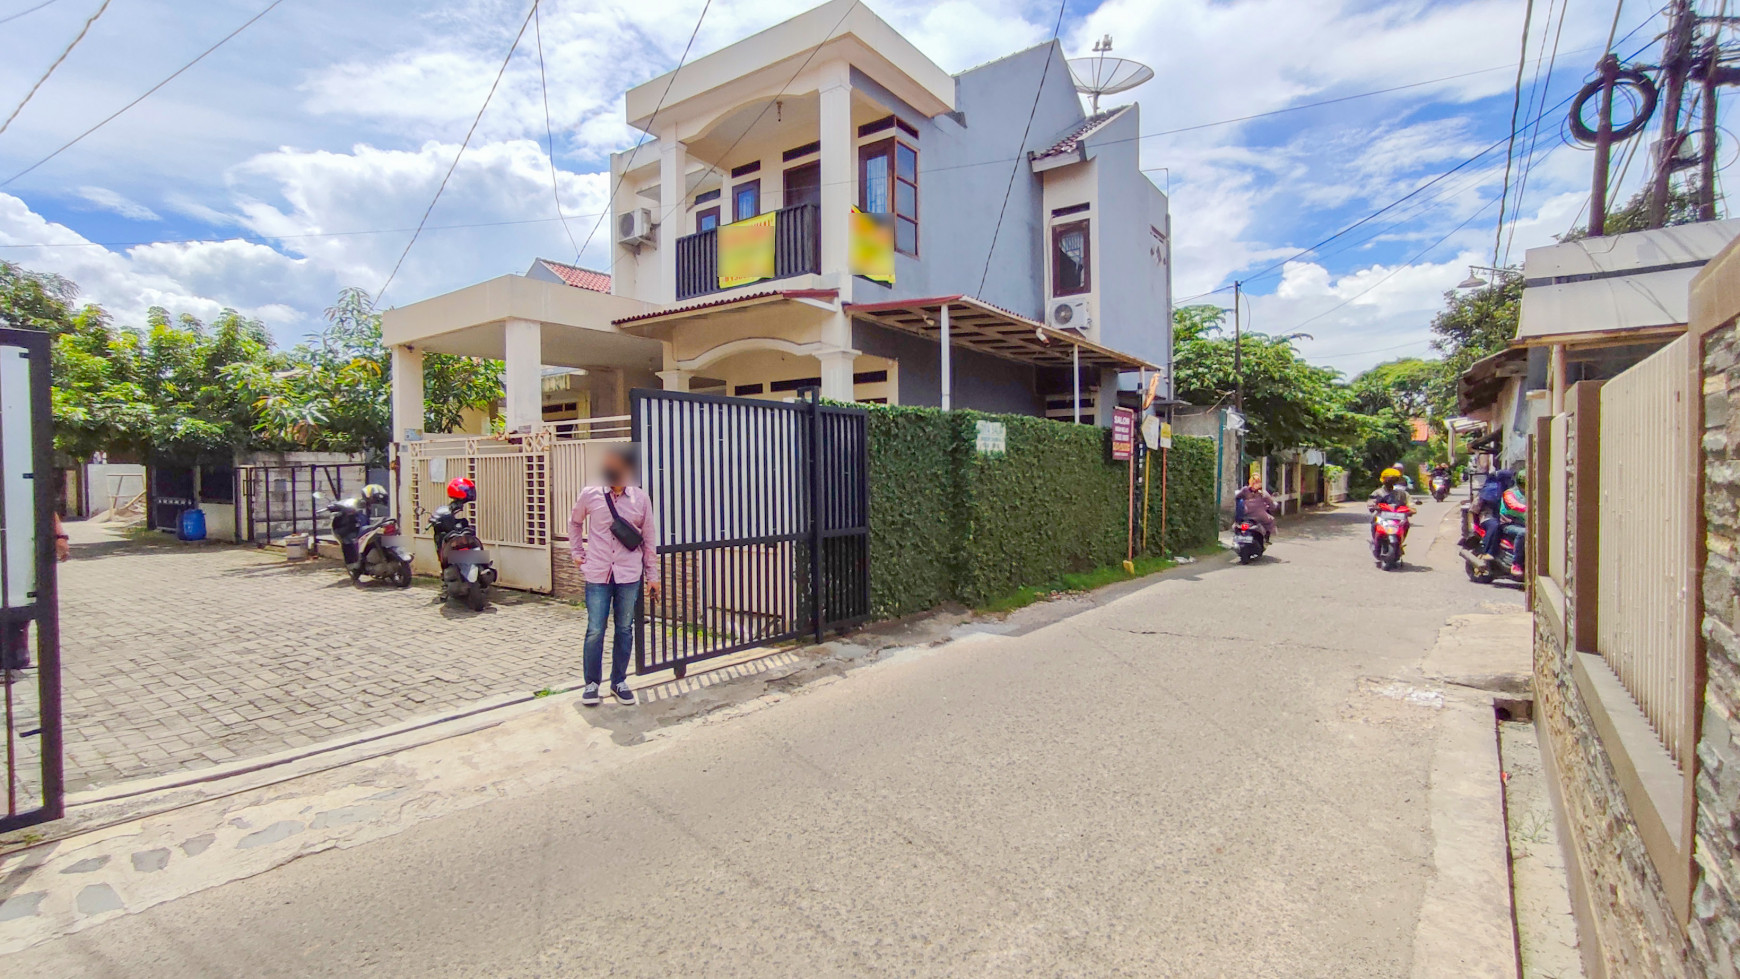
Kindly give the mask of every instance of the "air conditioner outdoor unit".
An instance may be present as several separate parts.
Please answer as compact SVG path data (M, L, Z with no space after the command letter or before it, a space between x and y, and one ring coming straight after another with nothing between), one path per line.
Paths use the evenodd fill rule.
M617 242L621 244L634 246L652 240L652 216L649 208L634 208L618 215Z
M1058 329L1086 330L1091 322L1088 310L1088 301L1084 299L1057 299L1052 301L1048 315L1048 325Z

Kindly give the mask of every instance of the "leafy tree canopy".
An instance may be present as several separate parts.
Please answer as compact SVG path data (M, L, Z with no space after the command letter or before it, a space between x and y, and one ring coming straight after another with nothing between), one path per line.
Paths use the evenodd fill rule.
M174 317L160 307L149 310L144 327L117 327L98 305L74 306L78 290L69 280L0 261L0 324L53 333L53 394L57 449L70 457L83 459L102 449L146 458L227 461L240 451L309 449L366 454L381 454L391 439L389 357L381 339L380 318L365 291L344 290L327 313L328 327L289 351L275 350L262 323L226 308L211 325L189 315ZM425 358L426 430L454 430L467 410L490 411L502 395L500 362L432 353Z

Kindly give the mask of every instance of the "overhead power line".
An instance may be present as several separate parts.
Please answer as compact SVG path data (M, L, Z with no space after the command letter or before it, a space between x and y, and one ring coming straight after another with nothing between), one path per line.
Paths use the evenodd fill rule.
M545 63L541 37L541 16L534 5L533 25L538 57L540 83L548 143L549 168L556 213L562 224L564 230L578 255L579 247L563 214L555 156L556 150L549 108L547 76L545 70Z
M534 0L504 58L480 107L451 163L400 256L386 280L375 295L374 303L378 305L387 288L391 285L409 252L417 240L464 154L496 90L515 51L538 8L541 0Z
M1509 197L1511 172L1515 154L1515 143L1518 132L1517 125L1522 103L1523 83L1532 18L1534 0L1527 0L1519 47L1519 54L1513 91L1513 101L1510 123L1511 130L1508 140L1508 145L1498 219L1495 229L1492 265L1498 266L1502 243L1506 205Z
M17 116L83 39L97 20L108 7L110 0L102 0L97 10L86 19L78 32L25 94L23 98L4 121L0 121L0 134L4 133Z
M31 165L0 182L0 187L7 186L46 163L140 103L252 25L285 1L273 0L270 4L188 62L142 94Z
M66 248L87 247L126 248L168 244L223 243L233 241L257 242L348 237L412 232L412 227L381 228L331 232L312 232L281 234L250 233L211 237L195 237L136 241L0 243L0 248ZM585 212L538 218L424 226L424 231L436 231L514 226L545 223L596 216L599 212Z
M645 128L628 154L627 162L632 162L639 150L655 127L658 115L668 97L678 75L686 62L710 7L711 0L705 0L687 42L675 68L671 72ZM615 198L627 174L626 163L624 170L617 178L605 203L604 208L587 237L586 242L577 248L575 262L579 264L584 249L589 246L606 217L613 212ZM612 272L616 263L612 262Z
M42 9L58 1L56 0L44 0L42 2L0 19L0 25L10 22Z
M1503 260L1494 263L1495 267L1505 267L1508 263L1522 207L1525 203L1529 179L1537 159L1537 151L1542 125L1539 113L1543 112L1555 69L1560 41L1568 12L1569 0L1558 6L1558 21L1553 33L1552 51L1543 74L1539 54L1536 60L1536 71L1530 103L1536 119L1531 129L1523 166L1519 179L1515 205L1512 209L1512 217L1504 248ZM1553 17L1553 6L1550 1L1546 24L1551 25ZM1546 46L1547 28L1543 27L1541 38L1541 50Z
M1049 71L1057 49L1057 40L1061 30L1061 23L1067 7L1067 0L1060 0L1058 11L1051 40L1046 49L1046 60L1036 87L1035 93L1021 138L1017 144L1014 162L1006 186L1005 193L987 252L977 292L982 295L997 242L1000 236L1000 230L1020 167L1037 109L1049 77ZM1098 97L1096 93L1094 100L1096 107ZM1079 404L1075 408L1079 415Z

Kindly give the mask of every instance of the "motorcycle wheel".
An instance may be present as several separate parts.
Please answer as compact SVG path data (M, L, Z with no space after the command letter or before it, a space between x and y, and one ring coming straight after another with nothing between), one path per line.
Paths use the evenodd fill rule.
M1392 541L1386 541L1382 546L1379 559L1380 564L1384 570L1393 570L1400 562L1400 547Z
M411 585L413 576L411 562L407 561L395 562L390 581L398 588L407 588Z
M1477 584L1490 584L1493 580L1492 574L1483 567L1479 562L1465 560L1465 573L1470 581Z
M1248 551L1242 550L1239 553L1239 560L1242 565L1249 564L1255 555Z
M476 581L468 583L465 595L466 604L473 612L480 612L486 607L486 598L483 583Z

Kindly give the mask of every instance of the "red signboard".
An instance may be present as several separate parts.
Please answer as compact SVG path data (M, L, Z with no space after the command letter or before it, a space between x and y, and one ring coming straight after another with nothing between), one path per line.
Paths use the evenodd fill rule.
M1130 408L1118 407L1114 409L1112 428L1112 454L1114 459L1120 461L1128 460L1132 457L1135 437L1135 410Z

